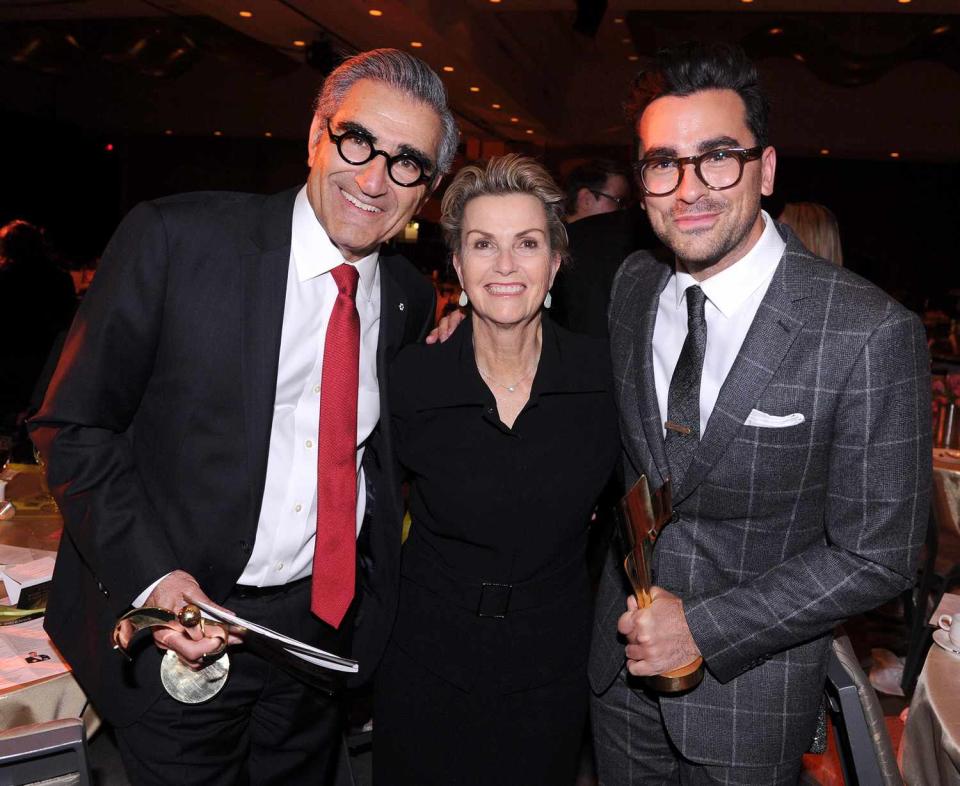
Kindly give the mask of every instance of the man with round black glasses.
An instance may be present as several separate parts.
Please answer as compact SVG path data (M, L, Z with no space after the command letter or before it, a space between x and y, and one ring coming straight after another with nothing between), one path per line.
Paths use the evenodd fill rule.
M109 648L111 627L132 604L180 610L188 598L221 604L240 615L322 648L359 659L361 681L377 666L395 612L400 544L400 501L390 435L386 365L402 345L421 339L433 322L433 289L405 259L380 257L380 244L400 232L451 166L459 137L442 82L426 64L399 50L376 50L351 57L328 76L318 97L308 143L310 169L305 186L273 196L200 192L141 203L125 218L112 239L68 339L45 403L31 426L66 521L45 625L100 714L116 727L120 751L133 784L347 783L337 682L318 687L216 627L161 629L129 666ZM230 674L222 691L203 705L180 704L164 692L159 680L160 649L172 650L190 666L197 666L229 642Z
M674 257L667 266L645 251L628 256L613 282L609 322L628 487L643 474L653 489L671 481L674 515L658 537L653 560L653 604L639 610L624 577L622 547L611 547L598 593L590 671L595 748L601 782L609 786L674 783L793 784L816 727L833 627L847 617L872 608L911 585L927 515L930 474L929 369L924 331L917 317L855 274L812 256L785 225L777 225L759 205L773 190L777 156L767 140L767 105L754 67L735 46L690 44L663 52L636 83L631 107L638 138L637 174L651 227ZM682 694L655 694L637 678L679 669L701 655L706 673L700 685Z

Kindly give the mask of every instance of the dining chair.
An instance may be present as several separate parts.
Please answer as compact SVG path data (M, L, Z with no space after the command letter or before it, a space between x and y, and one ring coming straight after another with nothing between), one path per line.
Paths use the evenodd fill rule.
M77 717L15 727L0 733L0 786L22 786L55 780L58 785L90 786L91 781L86 751L86 741L83 722Z
M849 786L856 784L860 786L904 786L881 706L874 689L859 663L847 635L834 637L825 690L845 783Z

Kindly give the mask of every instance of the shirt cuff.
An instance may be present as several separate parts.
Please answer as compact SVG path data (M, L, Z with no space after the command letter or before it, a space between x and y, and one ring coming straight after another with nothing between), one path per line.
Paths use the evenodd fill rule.
M147 599L159 583L168 576L171 574L169 573L162 576L151 584L133 600L131 605L136 608L142 607Z

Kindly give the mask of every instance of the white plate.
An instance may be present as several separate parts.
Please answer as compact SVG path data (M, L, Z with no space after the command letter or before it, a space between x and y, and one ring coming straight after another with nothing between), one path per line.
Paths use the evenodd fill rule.
M933 634L933 639L935 643L943 649L952 654L960 656L960 648L958 648L950 641L948 632L942 629L937 629Z

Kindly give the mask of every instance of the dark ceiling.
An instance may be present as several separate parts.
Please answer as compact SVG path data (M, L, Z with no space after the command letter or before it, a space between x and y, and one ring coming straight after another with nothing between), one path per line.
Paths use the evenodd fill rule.
M466 136L482 141L513 140L550 148L608 147L627 144L631 136L618 109L634 74L658 47L689 38L737 40L757 59L773 102L772 139L785 154L880 159L895 152L905 158L930 161L960 161L960 0L793 0L728 0L600 3L553 0L408 0L15 0L0 4L0 65L5 111L66 122L95 131L141 135L225 136L302 139L309 124L311 101L324 69L345 53L378 46L401 46L417 53L443 73Z

